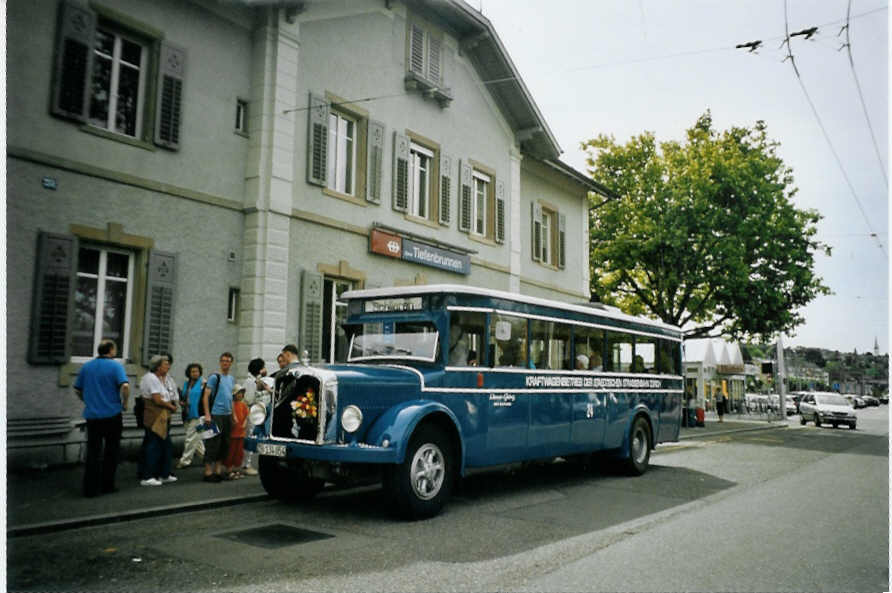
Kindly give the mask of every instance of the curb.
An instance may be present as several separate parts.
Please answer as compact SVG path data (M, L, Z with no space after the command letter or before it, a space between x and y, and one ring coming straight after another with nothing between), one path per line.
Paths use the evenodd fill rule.
M155 517L156 516L198 511L262 501L271 499L270 495L265 494L215 499L196 503L168 505L120 513L95 515L68 520L45 522L7 528L7 538L44 534L73 529Z
M772 424L749 427L744 427L722 430L712 431L701 434L697 434L679 435L679 441L685 440L702 439L714 436L736 433L749 432L774 429L785 429L789 427L789 424Z

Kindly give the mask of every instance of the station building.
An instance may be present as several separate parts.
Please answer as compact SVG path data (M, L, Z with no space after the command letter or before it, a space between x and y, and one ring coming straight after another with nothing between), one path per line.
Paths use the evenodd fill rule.
M347 289L441 282L462 283L573 302L589 300L588 228L591 204L608 198L606 190L558 159L562 151L488 19L461 0L322 0L313 2L252 0L12 0L7 7L7 369L8 450L10 462L49 463L79 459L83 451L82 405L70 387L82 364L94 356L101 337L115 338L134 391L151 355L166 351L175 357L171 373L181 382L186 364L197 360L211 374L222 351L234 352L240 377L250 359L261 355L271 366L283 343L297 343L316 362L343 360L346 344L337 324L345 313L338 296ZM141 438L127 412L125 436Z

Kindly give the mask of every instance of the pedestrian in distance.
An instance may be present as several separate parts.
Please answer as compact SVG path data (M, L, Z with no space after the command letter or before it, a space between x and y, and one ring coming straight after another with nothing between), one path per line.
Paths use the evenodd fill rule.
M176 477L171 473L172 457L172 443L170 431L171 414L176 412L179 398L175 385L167 380L167 374L170 368L168 356L156 355L150 359L149 370L140 381L141 396L144 400L144 428L145 432L142 450L142 472L140 486L156 486L177 481Z
M227 474L226 480L242 479L244 475L239 469L243 461L244 451L244 442L246 431L248 408L244 400L246 390L241 384L235 384L233 388L232 417L231 435L228 455L226 461Z
M116 343L109 339L102 339L97 349L97 357L82 366L74 383L75 394L86 404L83 415L86 421L87 445L83 486L84 497L94 497L100 494L116 492L115 479L123 426L122 413L128 408L129 394L129 381L122 364L114 359L117 354Z
M204 441L198 433L196 429L201 417L199 408L205 383L202 366L196 362L188 364L185 372L186 380L183 385L181 396L181 404L183 411L183 417L185 429L184 450L176 466L178 469L190 466L194 454L204 457L205 453Z
M718 422L723 423L723 417L725 413L725 406L726 398L721 390L717 389L715 397L717 416L718 414Z
M206 425L215 424L218 431L216 435L206 440L205 445L206 449L205 456L204 481L211 482L221 482L224 478L223 473L224 463L228 454L232 429L232 390L234 386L234 379L230 372L234 358L230 352L225 352L220 355L219 362L220 371L211 375L205 385L202 397L202 414Z

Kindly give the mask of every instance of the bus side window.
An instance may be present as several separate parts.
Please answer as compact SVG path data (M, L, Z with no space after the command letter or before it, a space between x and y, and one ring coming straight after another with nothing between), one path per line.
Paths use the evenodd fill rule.
M527 367L527 320L524 318L494 314L491 319L489 338L489 344L494 345L490 359L490 365L496 367Z
M482 351L485 323L485 313L464 311L458 312L453 311L450 316L449 341L449 350L448 365L453 366L478 366Z

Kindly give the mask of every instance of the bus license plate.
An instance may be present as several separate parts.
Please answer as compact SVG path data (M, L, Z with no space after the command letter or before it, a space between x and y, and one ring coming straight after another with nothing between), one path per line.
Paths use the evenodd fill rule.
M258 443L257 450L258 454L271 456L282 457L286 457L286 446L278 444Z

